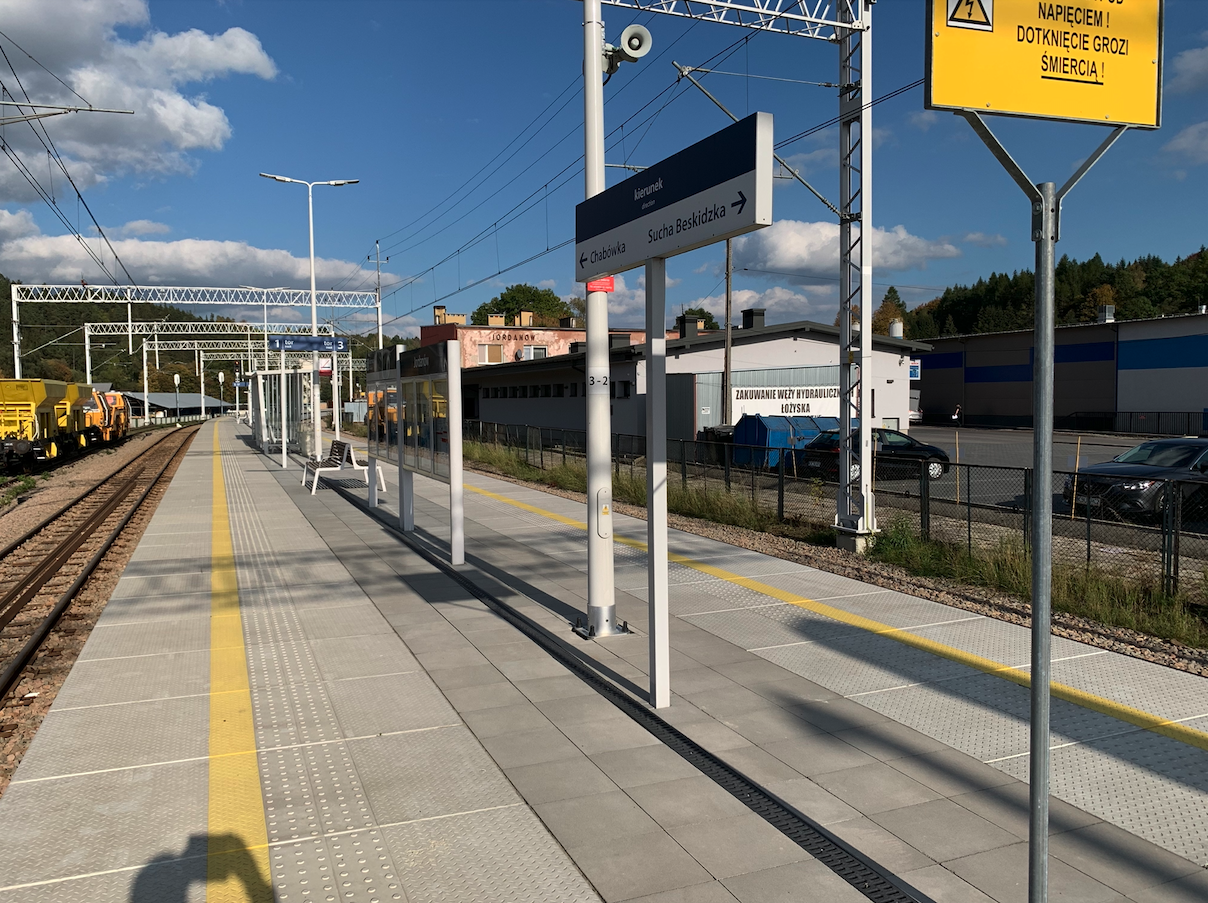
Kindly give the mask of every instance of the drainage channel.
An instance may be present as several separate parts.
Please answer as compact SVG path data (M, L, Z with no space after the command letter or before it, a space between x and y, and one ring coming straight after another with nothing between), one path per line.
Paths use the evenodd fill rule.
M634 721L733 796L874 903L934 903L931 898L909 886L817 823L798 812L663 720L653 711L615 686L570 652L556 639L513 608L460 573L428 547L400 530L344 487L332 485L339 493L387 528L403 543L478 599L497 611L505 619Z

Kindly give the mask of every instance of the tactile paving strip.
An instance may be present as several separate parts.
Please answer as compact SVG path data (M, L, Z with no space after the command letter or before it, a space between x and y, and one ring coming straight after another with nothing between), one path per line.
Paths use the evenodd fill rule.
M329 903L403 899L394 862L379 830L366 796L302 623L287 589L297 572L278 561L260 517L265 512L254 504L242 470L229 456L224 460L236 564L239 574L260 768L275 896L282 903L317 900ZM294 530L293 543L282 540L282 546L316 558L332 554L304 530ZM340 832L360 831L354 840ZM312 571L331 573L316 563Z
M1051 793L1202 866L1208 866L1208 823L1204 815L1208 810L1208 752L1141 730L1051 750ZM1026 755L999 764L1002 771L1026 781L1029 763ZM1138 780L1138 770L1144 769L1145 780Z

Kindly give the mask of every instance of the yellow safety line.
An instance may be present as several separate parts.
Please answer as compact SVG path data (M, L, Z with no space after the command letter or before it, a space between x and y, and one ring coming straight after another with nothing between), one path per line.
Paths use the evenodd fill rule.
M272 903L267 833L256 749L245 646L218 431L215 428L212 470L212 493L209 766L206 900L210 903Z
M675 553L668 553L669 560L713 577L877 635L884 636L916 649L962 664L984 673L1005 679L1024 687L1031 687L1031 677L1027 670L1003 664L849 612ZM1201 749L1208 750L1208 733L1112 700L1057 682L1050 682L1051 696ZM586 529L585 523L477 487L467 486L473 492L568 525ZM615 541L637 549L646 550L646 543L617 536Z

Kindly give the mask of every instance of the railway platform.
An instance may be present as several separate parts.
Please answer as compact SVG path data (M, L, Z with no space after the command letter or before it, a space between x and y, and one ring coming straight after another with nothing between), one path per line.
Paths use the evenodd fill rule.
M1027 894L1027 630L679 531L671 531L672 706L652 714L642 703L646 682L644 522L616 517L617 609L635 634L583 642L569 630L587 602L582 504L479 474L466 474L466 566L453 570L438 563L448 539L446 487L417 477L416 533L405 542L391 529L394 476L376 512L364 508L364 483L302 489L297 461L286 471L244 442L245 428L227 420L208 423L194 442L94 632L0 803L0 901L285 901L853 901L1025 901ZM1054 637L1051 900L1186 903L1208 899L1208 681L1202 678Z

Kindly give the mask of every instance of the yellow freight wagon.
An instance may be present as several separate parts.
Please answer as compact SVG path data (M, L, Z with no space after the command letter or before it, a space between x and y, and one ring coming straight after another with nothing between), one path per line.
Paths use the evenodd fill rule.
M49 460L77 452L87 445L87 406L92 402L93 392L90 385L43 379L0 379L0 453L5 469Z

